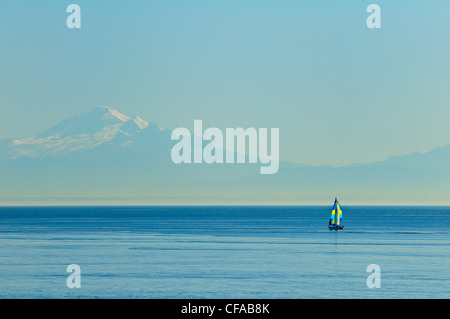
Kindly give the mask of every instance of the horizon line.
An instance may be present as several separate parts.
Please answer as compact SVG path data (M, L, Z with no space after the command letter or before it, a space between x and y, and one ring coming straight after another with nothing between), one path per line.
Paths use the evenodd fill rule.
M47 204L39 205L35 204L15 205L4 205L0 204L0 208L70 208L97 207L101 208L126 207L325 207L332 206L332 204L91 204L93 205L85 204ZM346 204L340 206L347 207L417 207L450 207L450 204L383 204L379 204Z

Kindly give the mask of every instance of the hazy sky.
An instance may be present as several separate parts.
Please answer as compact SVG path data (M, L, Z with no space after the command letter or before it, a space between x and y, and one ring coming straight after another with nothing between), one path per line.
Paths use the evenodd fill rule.
M330 1L237 0L173 1L47 1L1 0L0 8L0 139L32 135L53 125L66 118L100 105L108 105L128 115L137 115L164 128L188 127L192 129L194 119L202 119L205 127L280 127L280 159L309 164L345 165L355 162L369 162L418 151L428 151L437 146L450 144L450 18L450 1ZM367 29L366 24L366 6L376 2L381 8L381 29ZM81 6L81 29L68 29L66 25L66 8L71 2Z

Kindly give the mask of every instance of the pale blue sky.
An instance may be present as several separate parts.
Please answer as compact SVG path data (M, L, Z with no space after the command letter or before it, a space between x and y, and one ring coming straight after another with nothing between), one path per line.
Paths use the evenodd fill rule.
M108 105L128 115L138 115L165 128L187 127L192 129L194 119L203 119L205 127L280 127L280 159L309 164L345 165L355 162L370 162L417 151L428 151L437 146L450 144L450 36L450 1L263 1L259 0L195 1L22 1L3 0L0 4L0 139L30 135L47 128L66 118L100 105ZM82 11L82 29L72 31L66 27L66 7L71 3L79 4ZM366 27L366 7L371 3L379 4L382 11L382 29L372 31Z

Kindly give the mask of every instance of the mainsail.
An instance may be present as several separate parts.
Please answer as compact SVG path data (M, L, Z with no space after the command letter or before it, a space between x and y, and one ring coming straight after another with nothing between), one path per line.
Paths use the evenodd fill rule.
M341 225L342 221L342 211L339 203L336 198L333 206L329 223L331 225Z

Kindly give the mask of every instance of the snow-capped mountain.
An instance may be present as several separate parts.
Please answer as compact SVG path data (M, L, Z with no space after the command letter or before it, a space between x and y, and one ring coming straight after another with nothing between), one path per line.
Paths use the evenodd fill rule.
M0 144L7 155L5 159L16 159L24 156L33 158L56 157L72 152L86 150L95 148L106 143L112 143L117 146L127 147L131 144L134 137L148 127L150 123L138 117L132 118L119 112L111 107L97 107L87 112L64 120L55 126L34 136L23 138L4 141Z

